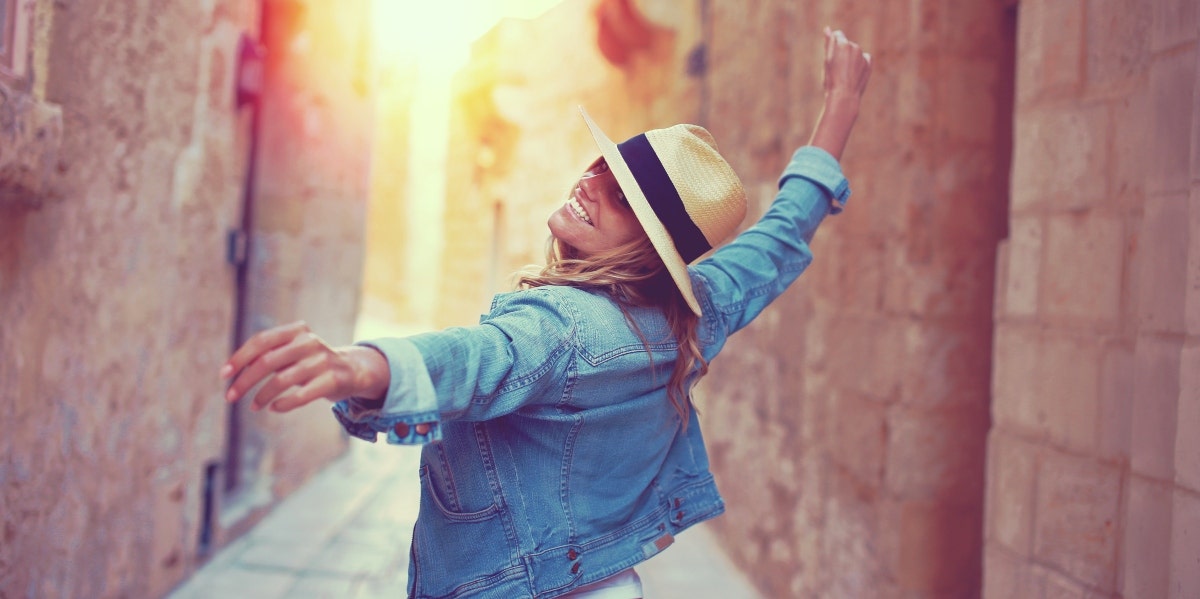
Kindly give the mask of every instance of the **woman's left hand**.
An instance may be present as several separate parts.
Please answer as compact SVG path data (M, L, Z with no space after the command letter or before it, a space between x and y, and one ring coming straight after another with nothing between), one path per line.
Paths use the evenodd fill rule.
M235 402L260 383L265 382L254 396L251 411L258 411L268 406L275 412L287 412L319 399L335 401L350 397L382 398L387 388L388 368L386 358L370 347L353 346L338 348L330 347L302 321L259 332L238 349L221 368L220 377L226 380L236 375L225 396L228 402Z

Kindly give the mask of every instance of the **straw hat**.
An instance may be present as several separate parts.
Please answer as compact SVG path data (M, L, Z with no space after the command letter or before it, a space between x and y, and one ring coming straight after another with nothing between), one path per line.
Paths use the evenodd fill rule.
M743 219L746 209L746 196L741 182L728 163L722 158L710 133L702 127L686 124L648 131L615 145L583 109L579 107L595 141L642 226L692 310L701 316L701 309L693 290L687 267L716 246L733 232Z

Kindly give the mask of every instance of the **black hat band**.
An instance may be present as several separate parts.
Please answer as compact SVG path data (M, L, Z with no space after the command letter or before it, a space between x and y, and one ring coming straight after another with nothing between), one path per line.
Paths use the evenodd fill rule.
M664 226L685 263L689 263L712 249L704 235L688 214L680 196L645 134L640 134L617 145L618 149L658 219Z

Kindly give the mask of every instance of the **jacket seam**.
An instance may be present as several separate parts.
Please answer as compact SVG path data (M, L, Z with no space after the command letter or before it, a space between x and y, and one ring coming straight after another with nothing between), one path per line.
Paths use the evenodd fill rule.
M771 280L750 289L737 301L717 309L728 316L744 310L747 305L753 300L768 294L771 290L776 281ZM781 274L802 271L804 267L802 262L789 262L780 266L779 271Z
M560 483L560 500L568 528L568 544L575 544L577 532L570 499L570 474L572 469L574 444L583 425L582 415L574 414L575 423L568 433L564 451Z

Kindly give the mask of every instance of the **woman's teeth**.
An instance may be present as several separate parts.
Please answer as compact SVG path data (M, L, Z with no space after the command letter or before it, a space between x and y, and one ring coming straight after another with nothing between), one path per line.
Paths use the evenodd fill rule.
M584 209L578 200L578 199L573 196L568 200L568 205L575 214L582 220L589 224L592 224L592 220L588 214Z

